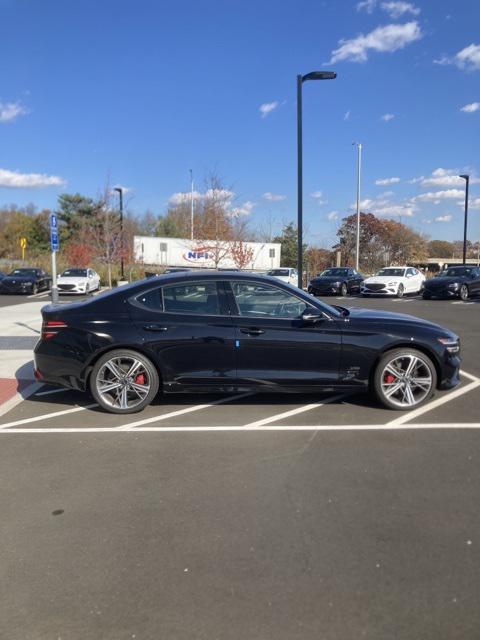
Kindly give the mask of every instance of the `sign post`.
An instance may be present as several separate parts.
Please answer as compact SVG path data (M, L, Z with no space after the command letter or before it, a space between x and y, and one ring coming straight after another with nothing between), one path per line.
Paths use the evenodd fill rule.
M25 237L21 237L20 240L20 246L22 250L22 261L26 260L25 259L25 251L27 247L27 238Z
M56 258L56 253L59 249L58 222L56 214L51 214L50 219L50 230L51 248L52 270L52 284L51 288L52 302L57 304L59 300L58 295L57 279Z

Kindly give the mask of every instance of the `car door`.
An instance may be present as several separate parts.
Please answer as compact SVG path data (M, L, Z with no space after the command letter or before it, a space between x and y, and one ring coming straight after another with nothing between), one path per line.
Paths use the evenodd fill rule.
M273 389L277 387L328 387L338 383L339 377L341 346L341 329L339 323L325 314L322 320L316 324L305 322L300 316L305 309L312 309L318 314L319 309L303 299L282 288L253 281L231 280L227 285L227 293L230 300L235 328L237 373L239 384L258 385Z
M223 292L217 281L211 280L202 281L201 279L167 283L161 287L157 284L129 301L129 312L146 348L152 353L161 370L164 389L168 391L180 390L184 386L224 387L232 384L235 380L234 330Z
M415 274L415 269L411 268L407 268L405 274L405 292L411 293L416 292L420 289L420 285L418 279Z
M358 272L354 269L349 269L348 274L348 287L349 291L353 291L358 292L360 289L360 284L363 279Z
M480 268L475 268L472 270L471 283L469 286L469 289L471 293L475 294L479 294L480 292Z

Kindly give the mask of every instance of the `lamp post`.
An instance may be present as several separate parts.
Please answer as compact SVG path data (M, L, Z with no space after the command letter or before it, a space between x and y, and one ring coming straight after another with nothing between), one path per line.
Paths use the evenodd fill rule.
M115 187L114 190L119 193L119 202L120 224L120 239L121 261L121 280L125 280L124 273L124 266L123 243L123 189L120 187Z
M194 189L193 174L192 169L190 169L191 191L191 203L190 201L191 209L190 213L191 215L191 239L193 242L194 238Z
M469 187L469 175L463 174L458 176L466 181L465 200L464 226L463 252L463 264L466 265L467 243L467 231L468 209Z
M297 196L298 200L297 221L298 245L297 267L298 275L298 286L301 290L303 286L303 169L302 126L302 89L304 81L315 80L328 80L336 78L336 73L329 71L316 71L303 75L297 75Z
M357 218L356 241L356 263L355 261L356 270L359 271L360 247L360 202L361 180L362 147L362 143L356 142L351 143L357 147L357 187L356 204Z

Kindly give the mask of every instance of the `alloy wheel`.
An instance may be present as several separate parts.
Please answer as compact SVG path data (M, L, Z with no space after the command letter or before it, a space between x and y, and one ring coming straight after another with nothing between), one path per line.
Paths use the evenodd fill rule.
M151 388L151 381L149 371L142 361L129 355L110 358L100 367L95 380L97 393L106 405L115 409L130 410L141 404L149 393Z
M419 404L430 394L433 384L433 377L429 366L426 361L416 354L406 354L398 356L387 362L382 371L381 376L381 392L385 399L397 407L404 409L408 408L412 408Z
M397 296L398 298L402 298L404 294L404 288L403 284L399 284L397 292Z
M464 301L468 299L469 293L468 288L466 285L462 285L460 289L460 294L459 292L460 299Z

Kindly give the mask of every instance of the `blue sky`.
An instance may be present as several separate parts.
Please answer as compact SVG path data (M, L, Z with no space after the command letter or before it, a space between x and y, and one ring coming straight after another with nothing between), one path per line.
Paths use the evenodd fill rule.
M304 171L305 217L310 243L328 245L355 200L355 140L363 143L363 208L405 222L437 239L462 238L464 183L455 177L459 171L472 174L470 236L473 241L480 237L480 61L480 5L477 0L421 0L417 2L328 0L41 0L0 0L0 203L34 204L54 208L58 194L65 191L95 195L107 181L129 187L129 211L141 214L146 208L163 213L171 195L188 189L190 167L200 192L204 175L214 169L235 193L235 205L251 217L253 227L272 225L274 232L296 216L296 75L318 69L334 69L339 76L333 81L304 84Z

